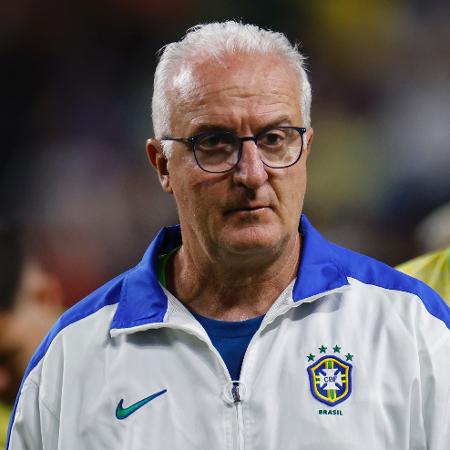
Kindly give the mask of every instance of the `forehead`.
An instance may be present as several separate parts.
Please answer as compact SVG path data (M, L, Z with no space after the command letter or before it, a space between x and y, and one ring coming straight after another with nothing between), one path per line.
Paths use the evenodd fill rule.
M300 125L300 85L296 71L281 57L274 55L245 55L239 54L224 57L219 61L211 59L199 61L183 66L173 79L171 125L172 130L181 132L187 128L195 128L204 124L215 124L237 128L245 122L255 126L263 125L277 120L291 122Z

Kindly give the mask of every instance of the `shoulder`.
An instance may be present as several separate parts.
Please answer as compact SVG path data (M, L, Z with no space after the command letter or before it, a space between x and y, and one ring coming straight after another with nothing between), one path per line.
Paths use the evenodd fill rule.
M390 298L403 302L409 297L413 297L420 300L421 306L430 314L444 323L449 330L450 328L450 310L439 295L426 284L419 280L403 273L377 260L359 253L339 246L335 244L330 244L336 259L346 276L364 285L378 288L384 290Z
M352 286L351 292L364 301L359 303L364 309L369 306L368 299L371 305L384 305L384 310L387 315L394 305L403 315L411 313L413 309L421 316L440 320L445 326L446 330L450 329L450 309L435 291L422 282L370 257L340 246L329 241L320 234L309 222L306 217L302 215L300 229L304 237L299 274L294 290L295 299L302 299L348 285ZM307 283L300 280L308 280Z
M112 313L108 310L115 310L120 300L123 284L127 276L130 271L127 271L106 283L70 308L65 312L61 316L51 329L34 354L25 373L24 380L38 366L56 340L61 339L66 335L70 335L75 340L77 335L81 337L89 334L89 330L93 330L93 321L109 330L112 317Z
M392 267L371 257L340 246L336 244L331 244L331 247L338 262L348 277L354 278L364 283L378 286L383 288L408 292L415 294L419 293L423 286L414 279L401 273Z

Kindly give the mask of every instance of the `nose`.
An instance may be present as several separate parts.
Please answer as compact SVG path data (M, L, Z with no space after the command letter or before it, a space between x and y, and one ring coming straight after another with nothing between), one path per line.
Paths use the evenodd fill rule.
M262 161L257 147L254 141L248 140L243 142L243 145L241 158L233 173L234 181L238 184L244 185L250 189L256 189L263 185L268 178L268 175L265 167Z

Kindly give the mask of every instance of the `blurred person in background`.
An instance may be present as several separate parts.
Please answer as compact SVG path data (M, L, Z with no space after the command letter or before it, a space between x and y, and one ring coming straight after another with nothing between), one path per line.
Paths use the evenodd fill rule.
M147 152L164 191L176 199L181 225L165 228L156 236L139 264L106 284L65 313L30 361L12 418L9 450L119 449L295 449L329 448L447 450L450 437L448 425L450 354L450 312L437 294L425 285L381 263L326 241L302 213L307 174L306 164L311 152L313 135L310 119L311 89L304 66L304 58L283 34L231 21L193 27L182 40L165 47L155 73L152 113L155 137L147 142Z
M4 448L6 444L7 427L9 418L15 398L19 389L21 380L31 357L37 347L62 311L62 292L60 284L54 276L48 273L37 260L27 254L19 227L4 219L0 219L0 448Z
M425 254L403 263L397 266L397 269L412 276L422 280L439 293L450 306L450 202L440 207L424 219L419 225L416 232L416 236L421 248Z

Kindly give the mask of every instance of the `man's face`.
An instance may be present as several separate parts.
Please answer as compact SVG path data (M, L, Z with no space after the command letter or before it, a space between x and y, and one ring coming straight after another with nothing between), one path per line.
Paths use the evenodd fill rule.
M181 143L175 143L165 171L159 170L163 187L175 197L183 233L184 244L200 246L206 255L251 256L274 255L295 238L298 232L298 223L306 188L306 159L310 148L304 148L300 161L293 166L283 169L272 169L263 165L254 142L248 141L244 143L242 158L237 166L232 172L221 174L207 173L199 168L189 147ZM225 59L222 65L209 61L190 66L190 75L184 78L193 80L195 87L187 93L174 90L171 123L172 137L189 137L208 130L227 130L242 136L254 135L269 127L280 125L304 126L300 110L299 81L294 71L282 60L275 56L251 56L239 55ZM312 140L312 129L304 137L304 142Z

